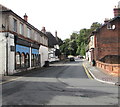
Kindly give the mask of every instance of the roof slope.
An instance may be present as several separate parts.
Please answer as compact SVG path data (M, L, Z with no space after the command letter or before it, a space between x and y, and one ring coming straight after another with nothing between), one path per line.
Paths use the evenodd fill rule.
M56 39L50 32L46 32L46 36L48 37L48 46L52 48L55 47L53 46L58 44L58 43Z
M0 5L0 11L4 11L11 10L1 4Z

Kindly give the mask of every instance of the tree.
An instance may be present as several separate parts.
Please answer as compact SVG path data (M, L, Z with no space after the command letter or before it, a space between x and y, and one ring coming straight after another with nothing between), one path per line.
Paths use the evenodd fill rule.
M91 33L99 27L101 26L101 24L97 22L94 22L94 24L93 22L90 28L91 29L85 29L87 28L82 29L78 32L77 30L77 32L73 32L71 36L70 34L70 39L68 39L64 40L63 46L62 44L60 47L61 52L65 54L66 56L71 55L79 55L84 56L85 54L85 48L88 44L88 40Z

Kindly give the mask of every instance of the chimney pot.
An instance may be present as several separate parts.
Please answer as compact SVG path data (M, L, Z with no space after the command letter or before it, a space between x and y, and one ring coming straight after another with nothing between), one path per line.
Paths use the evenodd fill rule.
M28 17L25 12L24 19L26 21L28 21Z
M42 30L40 30L44 33L46 33L46 31L45 27L42 27Z
M120 2L118 2L118 6L115 6L114 10L113 8L114 13L114 17L120 16Z

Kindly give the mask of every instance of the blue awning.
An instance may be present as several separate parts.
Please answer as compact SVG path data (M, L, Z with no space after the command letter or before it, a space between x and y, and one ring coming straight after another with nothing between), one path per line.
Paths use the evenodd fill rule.
M37 49L32 49L32 54L39 54L39 50Z
M16 52L25 53L26 55L26 53L30 54L30 47L28 47L20 45L16 45Z

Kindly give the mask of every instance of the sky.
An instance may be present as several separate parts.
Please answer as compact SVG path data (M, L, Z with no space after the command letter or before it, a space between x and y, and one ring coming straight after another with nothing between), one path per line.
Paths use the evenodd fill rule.
M24 14L26 13L28 16L28 22L38 29L41 30L43 26L47 29L45 30L48 31L55 35L55 31L57 31L58 37L62 39L63 40L70 37L71 34L76 31L80 31L80 29L86 28L90 28L91 24L94 22L104 23L105 18L113 18L114 16L113 12L113 8L117 5L120 0L0 0L0 4L5 5L3 6L7 7L13 11L18 15L23 18Z

